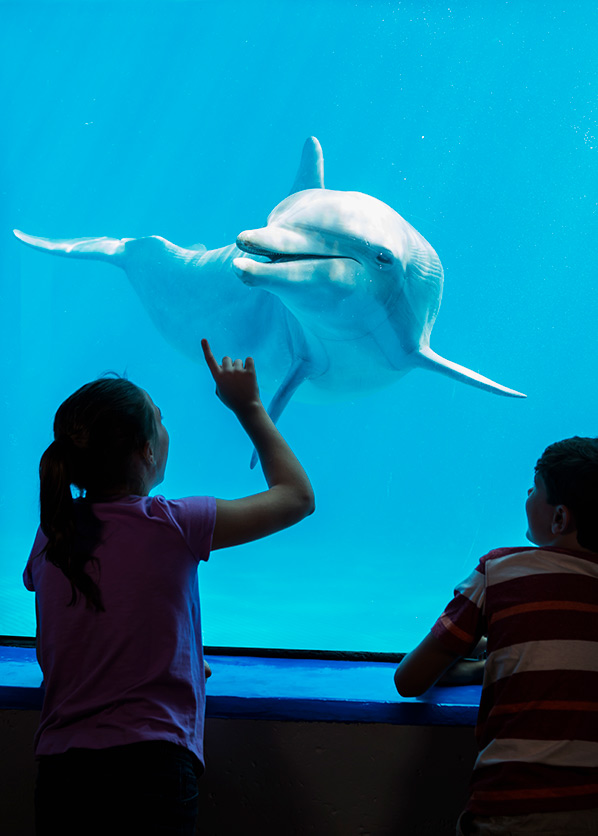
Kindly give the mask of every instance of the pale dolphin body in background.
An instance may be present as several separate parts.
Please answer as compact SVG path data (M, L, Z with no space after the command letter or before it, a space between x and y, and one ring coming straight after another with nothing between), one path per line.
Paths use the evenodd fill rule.
M237 244L208 252L202 245L184 249L158 236L137 239L89 238L58 240L35 237L16 230L14 235L33 248L62 256L106 261L124 269L158 330L173 346L197 362L203 358L199 339L208 335L215 351L239 357L254 356L263 388L276 390L269 411L275 421L299 386L306 401L318 401L351 397L390 385L412 368L427 368L491 392L514 397L526 397L434 353L428 344L442 295L443 271L437 255L423 237L393 209L370 195L324 189L321 144L313 136L306 141L292 193L271 212L265 228L240 233Z

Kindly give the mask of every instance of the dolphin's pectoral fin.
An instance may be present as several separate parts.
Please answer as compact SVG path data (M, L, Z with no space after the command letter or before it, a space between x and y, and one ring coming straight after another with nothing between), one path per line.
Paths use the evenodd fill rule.
M498 394L511 397L526 398L525 394L499 384L467 368L441 357L428 347L422 347L413 356L415 366L438 372L473 386Z
M128 239L119 239L104 237L68 239L50 239L32 236L15 229L14 233L22 242L31 247L38 250L62 256L86 259L102 260L118 264L125 251L125 244Z
M268 407L267 412L275 424L292 397L294 393L303 382L309 378L308 370L311 365L301 357L297 357L293 362L288 372L283 381L274 395ZM258 459L257 453L254 449L250 466L253 469L257 463Z
M324 188L324 170L323 153L319 142L316 137L311 136L305 141L300 162L294 182L289 194L290 195L303 190L311 189Z

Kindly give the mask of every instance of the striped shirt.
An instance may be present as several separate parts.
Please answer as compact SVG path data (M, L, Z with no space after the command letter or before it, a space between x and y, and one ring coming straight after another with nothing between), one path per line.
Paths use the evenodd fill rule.
M497 548L484 556L472 574L456 588L455 595L431 631L447 650L466 656L484 634L488 636L488 652L476 734L479 752L473 772L468 810L477 815L514 815L528 813L598 808L598 554L549 548Z

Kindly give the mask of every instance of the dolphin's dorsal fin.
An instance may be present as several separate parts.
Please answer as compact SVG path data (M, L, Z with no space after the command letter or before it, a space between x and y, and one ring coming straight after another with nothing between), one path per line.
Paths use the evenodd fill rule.
M317 138L312 136L305 141L300 162L293 185L288 195L308 189L324 188L324 165L322 148Z
M418 352L413 354L414 365L438 372L481 389L510 397L525 398L525 394L499 384L475 372L438 355L428 346L420 347Z

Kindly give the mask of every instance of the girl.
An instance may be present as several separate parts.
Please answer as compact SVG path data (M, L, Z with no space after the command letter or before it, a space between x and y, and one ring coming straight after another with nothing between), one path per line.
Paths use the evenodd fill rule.
M271 421L260 400L253 361L225 359L218 365L205 339L202 348L220 400L233 411L256 448L268 486L265 492L230 501L201 496L170 501L148 493L163 480L170 442L159 411L147 393L125 379L99 379L82 387L60 406L54 420L54 439L40 461L40 526L24 575L25 586L36 593L38 659L44 676L45 698L34 748L40 764L36 789L37 834L193 834L197 815L197 777L203 769L203 736L205 680L197 578L198 561L208 559L210 551L251 541L292 525L314 511L314 497L307 475ZM71 484L81 491L80 499L72 499Z

